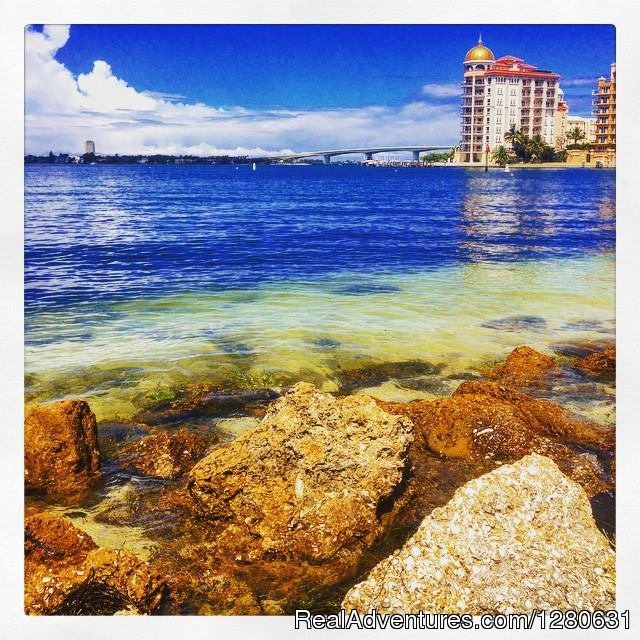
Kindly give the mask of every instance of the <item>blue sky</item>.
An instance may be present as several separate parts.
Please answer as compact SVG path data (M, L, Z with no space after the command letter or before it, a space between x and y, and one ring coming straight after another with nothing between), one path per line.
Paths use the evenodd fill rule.
M305 25L77 25L29 28L26 32L26 75L27 151L74 150L85 137L99 138L98 147L105 152L148 152L157 151L205 153L223 151L304 149L356 144L456 143L458 137L459 85L464 54L475 42L479 32L497 57L511 53L532 64L559 73L572 115L589 115L592 89L598 76L608 74L609 64L615 60L615 29L605 25Z

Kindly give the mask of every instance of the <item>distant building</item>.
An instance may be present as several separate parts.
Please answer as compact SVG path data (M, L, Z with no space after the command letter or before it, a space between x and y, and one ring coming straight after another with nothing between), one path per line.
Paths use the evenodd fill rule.
M577 128L584 134L584 138L579 141L579 144L588 143L595 143L596 139L596 118L586 118L575 116L569 116L567 122L567 132ZM572 144L573 140L568 139L566 144Z
M616 154L616 64L612 63L609 80L604 77L598 79L597 89L592 92L594 98L592 102L593 108L592 112L596 119L596 137L593 149L593 159L607 165L615 164Z
M568 106L564 99L564 94L560 88L558 88L558 105L555 116L555 141L554 146L557 150L561 150L566 146L567 140L567 133L570 127L568 123L569 121L569 111Z
M529 137L540 135L547 144L557 147L559 135L555 124L563 119L557 112L567 110L559 84L560 76L550 71L539 69L514 56L506 56L496 59L492 51L485 46L480 38L476 46L468 51L464 60L464 79L462 87L461 141L457 160L463 163L483 163L487 154L500 145L510 146L503 136L513 126Z
M84 153L87 154L94 154L95 156L95 145L94 141L90 140L86 140L85 143Z

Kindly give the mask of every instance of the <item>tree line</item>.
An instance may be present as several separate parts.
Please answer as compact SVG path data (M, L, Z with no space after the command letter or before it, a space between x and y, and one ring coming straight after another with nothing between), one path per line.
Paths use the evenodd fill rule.
M567 140L573 140L573 144L568 145L566 149L557 150L543 140L541 135L537 134L531 137L525 134L514 125L504 134L505 142L510 143L510 149L502 145L498 146L492 153L493 160L500 166L518 162L527 163L558 162L565 162L567 154L567 149L590 149L589 143L579 143L585 139L585 132L576 126L567 133Z

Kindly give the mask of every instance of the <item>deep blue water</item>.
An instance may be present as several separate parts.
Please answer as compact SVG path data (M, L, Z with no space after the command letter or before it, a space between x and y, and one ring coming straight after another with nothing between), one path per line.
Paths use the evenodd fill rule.
M34 165L25 168L25 293L27 310L41 311L92 302L151 297L178 292L252 288L264 282L314 280L346 271L357 279L344 285L346 296L368 291L357 275L427 269L468 262L506 261L579 256L615 249L615 172L577 169L497 171L484 172L454 168L400 169L335 166L259 166L255 172L246 166L64 166Z

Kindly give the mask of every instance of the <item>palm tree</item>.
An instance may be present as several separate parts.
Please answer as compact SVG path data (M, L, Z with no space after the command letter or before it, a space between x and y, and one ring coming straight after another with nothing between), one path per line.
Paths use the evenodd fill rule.
M585 134L583 130L579 126L575 126L567 132L567 137L569 140L573 140L574 144L578 144L579 140L584 140Z
M539 161L547 145L540 135L536 133L529 141L527 146L531 159Z
M521 138L521 132L517 129L515 124L512 124L509 130L504 133L504 138L505 142L512 144Z
M492 156L493 160L501 167L503 167L511 161L512 157L506 148L502 144L493 151Z

